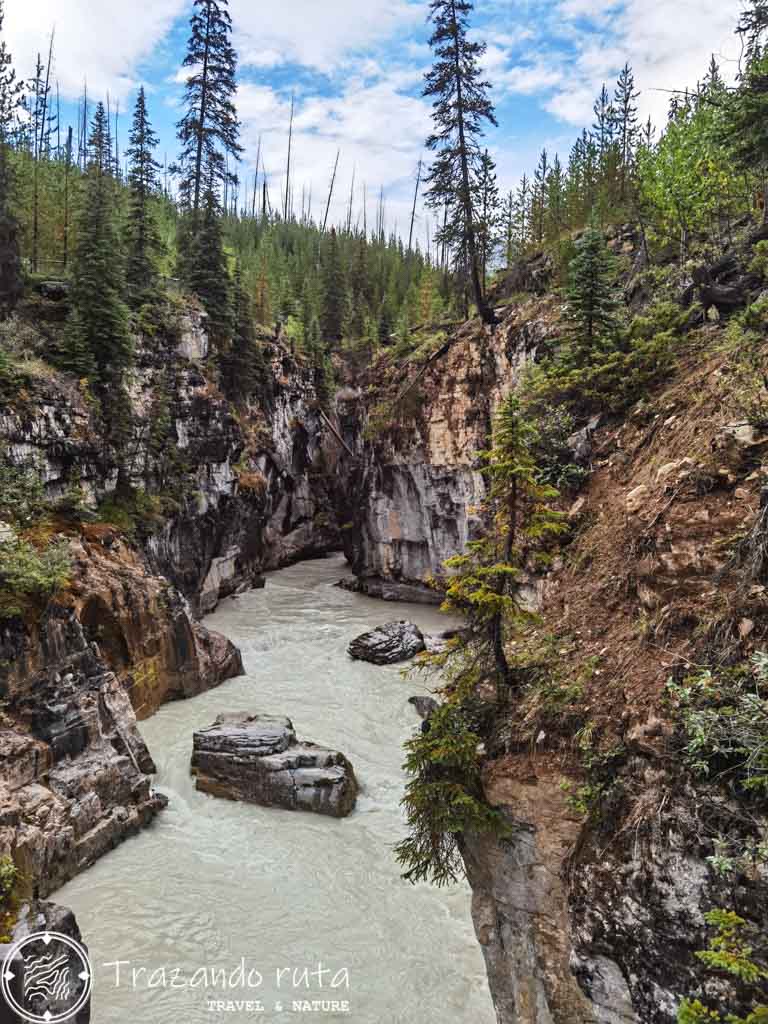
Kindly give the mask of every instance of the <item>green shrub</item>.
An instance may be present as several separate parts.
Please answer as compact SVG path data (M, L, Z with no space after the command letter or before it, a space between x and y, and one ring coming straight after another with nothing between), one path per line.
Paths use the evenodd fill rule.
M51 543L41 551L25 540L19 538L0 544L0 619L23 615L31 605L38 605L47 599L65 584L70 570L69 546L65 540Z
M11 520L19 524L28 524L47 510L41 474L37 467L30 469L17 467L9 463L0 452L0 520Z
M641 398L653 387L665 379L674 364L675 351L679 343L677 335L670 330L655 335L649 340L642 338L630 339L625 347L613 347L595 350L590 361L582 366L573 359L568 345L564 346L555 357L532 368L527 373L523 387L524 405L535 413L541 413L554 405L562 405L571 413L582 415L597 410L620 412Z
M688 312L683 311L678 303L670 300L662 300L655 302L648 307L643 314L634 317L629 328L629 338L650 341L658 334L669 331L676 331L681 328Z
M768 277L768 241L762 240L757 243L754 247L754 255L752 260L749 265L749 270L753 273L758 274L764 278Z
M732 976L747 986L756 986L768 980L768 970L754 960L752 947L745 942L744 935L748 923L734 912L716 908L704 916L707 924L716 929L715 935L710 939L707 950L697 952L695 956L712 971ZM710 1009L700 1001L685 999L678 1010L677 1024L768 1024L768 1006L764 1004L754 1005L750 1013L744 1018L728 1012Z
M756 793L768 798L768 703L765 695L768 688L768 656L763 653L754 656L750 665L715 673L705 670L688 677L679 685L670 680L667 689L679 718L683 734L683 754L690 768L698 775L709 778L715 772L720 780L734 782L745 794Z

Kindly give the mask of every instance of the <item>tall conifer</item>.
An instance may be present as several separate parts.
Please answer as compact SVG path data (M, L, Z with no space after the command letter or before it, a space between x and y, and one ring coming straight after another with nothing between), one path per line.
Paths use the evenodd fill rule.
M128 161L128 183L130 191L130 201L127 228L127 271L128 289L131 304L135 309L152 300L157 291L158 261L162 247L157 224L154 206L159 189L158 171L160 166L153 155L158 139L151 126L147 112L145 92L142 86L137 99L126 157Z
M486 49L485 44L468 40L469 16L474 6L471 0L430 0L430 14L434 29L430 42L435 54L435 62L425 81L424 95L433 98L434 133L427 139L427 146L435 155L428 177L427 203L433 208L447 211L448 221L437 241L447 241L457 255L466 253L469 276L478 310L485 322L493 324L497 321L485 297L475 227L475 206L477 198L473 188L473 180L482 155L480 144L485 124L497 124L489 96L490 84L481 78L480 61Z

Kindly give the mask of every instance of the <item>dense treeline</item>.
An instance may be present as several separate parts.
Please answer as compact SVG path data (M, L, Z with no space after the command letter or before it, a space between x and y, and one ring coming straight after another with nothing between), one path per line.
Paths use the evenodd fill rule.
M237 58L232 46L227 0L195 0L185 66L189 70L182 117L178 125L179 162L163 169L156 158L157 139L143 88L135 102L127 150L120 154L110 105L83 97L76 128L61 126L52 75L53 39L46 63L38 58L36 75L28 84L17 81L4 43L0 63L0 148L2 152L0 208L12 248L18 247L29 275L69 279L71 310L63 342L45 355L60 365L103 386L118 386L132 359L132 335L156 333L168 315L168 295L179 288L196 296L205 308L224 382L234 395L257 372L258 346L252 341L240 352L243 335L254 336L256 324L278 333L297 355L305 357L326 378L333 352L351 345L367 354L394 341L406 343L412 327L442 319L456 304L451 275L436 270L420 251L385 233L382 203L373 232L352 224L351 213L339 227L316 223L304 210L299 218L287 202L278 212L273 206L265 177L258 196L238 201L239 124L234 104ZM18 260L2 288L9 312L19 295L21 278Z

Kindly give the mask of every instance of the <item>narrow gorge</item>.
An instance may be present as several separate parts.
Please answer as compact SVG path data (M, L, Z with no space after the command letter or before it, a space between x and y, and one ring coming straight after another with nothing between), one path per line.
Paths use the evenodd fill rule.
M0 1024L202 1024L213 1019L279 1021L300 1016L378 1024L768 1024L768 14L768 2L410 0L249 5L240 0L57 1L55 27L48 0L0 0Z

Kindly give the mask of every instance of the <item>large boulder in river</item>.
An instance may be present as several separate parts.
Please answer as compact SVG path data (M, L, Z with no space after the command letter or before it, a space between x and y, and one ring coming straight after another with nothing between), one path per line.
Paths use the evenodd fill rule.
M348 646L348 653L353 659L365 661L380 665L396 663L412 658L426 648L424 636L415 624L403 621L388 623L358 637Z
M291 720L282 717L234 713L220 715L212 726L194 733L191 767L199 790L220 797L295 810L304 810L336 817L345 817L355 808L358 786L353 769L343 754L311 743L298 741Z

